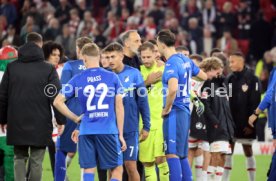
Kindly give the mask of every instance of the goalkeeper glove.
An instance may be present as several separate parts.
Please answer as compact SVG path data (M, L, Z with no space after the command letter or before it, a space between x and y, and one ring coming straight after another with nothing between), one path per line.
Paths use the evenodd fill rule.
M204 113L205 107L203 103L202 103L198 97L194 97L194 100L193 98L192 102L196 109L196 112L199 117Z

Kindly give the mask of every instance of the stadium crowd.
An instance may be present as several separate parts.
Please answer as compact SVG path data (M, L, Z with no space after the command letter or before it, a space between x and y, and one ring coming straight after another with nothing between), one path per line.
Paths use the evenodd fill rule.
M265 140L264 130L267 123L272 130L274 147L276 146L275 111L275 104L276 20L276 2L272 0L169 0L92 0L54 0L50 1L40 0L10 1L2 0L0 8L0 70L3 77L0 88L0 152L1 160L0 179L8 181L41 180L42 164L46 146L48 147L54 180L61 181L68 179L66 171L78 150L83 181L94 180L95 166L100 180L165 180L192 180L191 166L195 165L195 180L229 180L232 164L232 156L236 142L242 144L246 161L249 181L255 180L256 166L252 145L256 137L260 142ZM276 156L274 154L268 177L269 181L276 178ZM50 96L45 88L49 85L54 85L60 92ZM115 96L107 96L107 87L116 90ZM82 89L68 91L64 85ZM167 94L159 94L165 89ZM75 96L84 94L89 96Z

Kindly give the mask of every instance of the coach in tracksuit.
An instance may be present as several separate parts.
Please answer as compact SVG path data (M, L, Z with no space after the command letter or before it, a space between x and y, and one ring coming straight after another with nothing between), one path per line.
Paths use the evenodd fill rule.
M245 66L245 60L243 54L239 52L235 52L229 56L229 65L232 72L226 79L226 85L228 86L229 92L230 107L235 125L235 141L231 145L233 154L235 143L236 142L241 143L243 147L244 153L247 159L247 169L249 176L250 181L255 181L255 174L256 164L252 149L252 141L256 138L256 134L255 129L251 127L248 123L248 118L254 111L260 101L261 94L260 89L260 83L258 79L250 69ZM229 180L230 171L232 167L232 160L231 155L227 155L226 159L224 176L223 180Z

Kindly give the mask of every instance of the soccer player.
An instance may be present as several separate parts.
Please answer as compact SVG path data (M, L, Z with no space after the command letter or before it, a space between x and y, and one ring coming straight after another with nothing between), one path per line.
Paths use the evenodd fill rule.
M164 119L163 126L163 131L165 143L165 152L170 170L170 180L182 180L182 174L183 176L183 180L191 180L190 170L187 159L188 149L188 138L190 123L190 112L189 108L190 100L190 80L192 76L196 76L204 80L207 78L205 73L200 70L189 58L181 54L177 54L174 46L176 41L175 36L170 30L163 30L158 33L157 40L157 44L159 51L167 60L162 79L164 94L162 115ZM190 178L185 178L188 174ZM189 173L186 173L187 169Z
M230 108L229 103L229 99L227 93L227 89L224 85L224 78L221 76L223 71L223 64L219 58L212 57L205 59L203 63L210 61L210 65L206 66L205 67L205 71L209 72L209 66L211 65L214 66L216 71L212 71L215 73L212 79L205 81L202 87L201 99L205 106L205 113L204 113L206 125L207 133L208 140L210 144L211 159L210 164L208 167L208 180L212 180L221 181L224 170L224 164L225 154L231 153L230 148L229 142L233 141L234 133L234 127ZM206 171L204 175L206 181Z
M48 42L44 43L42 48L44 53L44 56L47 62L48 62L51 64L57 69L61 59L63 56L63 51L64 53L63 47L59 44L52 41L46 41ZM54 178L55 164L55 152L56 154L55 143L56 141L58 136L57 131L58 130L56 122L54 115L53 116L53 121L52 119L53 126L54 130L53 128L52 138L53 138L51 142L48 146L48 150L50 159L53 176ZM58 129L64 129L64 126L61 126L63 127Z
M196 180L201 180L202 171L203 163L203 147L206 149L204 150L209 152L208 142L203 142L203 140L207 140L206 129L204 117L203 115L198 116L197 111L197 107L192 104L190 105L191 111L191 120L190 127L189 144L189 148L188 155L189 163L192 169L193 163L194 160L195 162L195 172ZM192 78L191 83L191 98L193 101L197 101L196 103L200 104L200 94L200 90L204 82L202 81L198 81ZM190 59L198 66L203 59L201 55L196 54L192 54L191 56L190 54Z
M123 48L120 44L116 43L112 43L106 47L105 50L109 59L110 67L119 77L121 81L124 88L124 96L123 101L125 110L124 133L124 138L127 145L127 149L124 153L124 162L128 175L128 181L140 181L140 177L137 168L136 163L138 155L138 144L139 140L144 141L148 136L150 128L150 113L149 108L146 88L141 74L139 70L123 64L123 59L124 55L123 52ZM139 135L139 114L140 112L143 122L143 128L141 129Z
M101 169L111 169L111 181L118 181L122 179L123 164L122 151L126 150L126 145L123 136L124 110L122 100L122 88L118 76L111 72L99 67L100 54L98 46L93 43L89 43L82 48L81 53L84 63L88 69L77 75L69 81L55 100L54 104L58 110L68 118L76 123L80 122L79 151L79 161L81 168L84 168L83 181L94 181L94 175L98 161L99 165ZM80 116L70 111L70 110L65 103L65 101L73 97L77 97L84 113Z
M162 109L162 103L163 99L162 94L162 83L161 79L164 68L164 66L158 66L155 59L154 49L154 45L149 42L144 42L139 49L140 54L143 65L141 67L141 73L144 79L144 80L148 80L148 76L153 73L158 73L158 72L162 75L152 82L144 81L148 91L148 99L150 107L151 127L149 135L147 139L139 144L139 160L143 163L145 170L145 181L156 181L157 177L155 165L156 164L159 170L159 177L161 181L169 181L169 170L164 151L163 147L164 143L163 138L163 132L162 128L163 122L161 115Z
M207 116L203 115L202 116L197 118L195 114L192 113L192 117L196 120L198 125L194 125L197 129L200 128L200 123L206 128L202 128L200 138L202 140L201 144L201 148L203 151L203 162L202 169L196 168L197 181L198 180L207 181L207 171L211 158L210 150L210 146L208 141L206 125L206 117ZM208 80L210 80L220 75L222 67L221 61L215 58L207 58L202 61L199 65L200 68L207 74ZM197 94L201 100L206 97L202 91L202 84L201 86L197 88ZM197 131L192 131L192 127L190 135L196 137L195 134L200 134L195 132ZM198 163L197 156L196 158L196 164ZM191 120L191 126L193 121L194 120ZM202 160L201 163L202 165Z
M63 133L57 141L56 159L55 170L55 180L58 181L64 181L66 176L66 169L70 164L76 152L76 143L74 143L71 139L71 135L75 128L78 125L71 120L67 119L67 122ZM82 60L81 61L80 51L84 45L88 43L92 43L91 39L87 37L81 37L76 40L76 49L78 60L72 60L65 63L62 72L61 79L61 83L65 85L72 77L80 73L85 70L85 67ZM73 97L73 98L67 100L66 104L74 113L79 115L82 111L78 99Z

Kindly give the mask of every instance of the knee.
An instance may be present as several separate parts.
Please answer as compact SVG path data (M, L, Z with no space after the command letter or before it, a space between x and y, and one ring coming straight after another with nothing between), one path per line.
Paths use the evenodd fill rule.
M135 174L133 173L137 172L137 168L136 161L126 161L125 164L126 169L129 175L130 174Z
M155 161L156 164L158 165L163 163L166 162L166 157L162 156L164 157L157 157Z
M250 157L253 156L253 153L251 145L249 146L244 146L244 153L246 157Z
M68 156L71 158L73 158L75 156L75 152L68 152L67 155Z
M145 162L143 163L144 167L150 167L154 166L154 162Z

